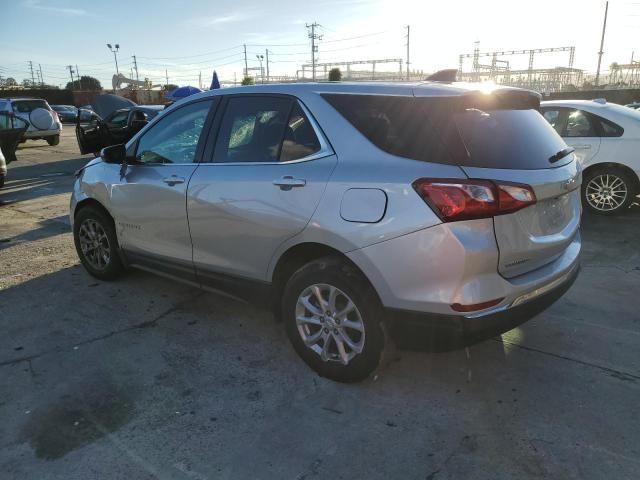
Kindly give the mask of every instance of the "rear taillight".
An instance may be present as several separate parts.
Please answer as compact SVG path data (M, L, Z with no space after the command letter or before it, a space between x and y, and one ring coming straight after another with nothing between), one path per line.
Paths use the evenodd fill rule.
M430 205L443 221L448 222L473 219L486 218L511 213L536 203L535 193L530 185L478 179L439 179L421 178L412 183L417 193Z

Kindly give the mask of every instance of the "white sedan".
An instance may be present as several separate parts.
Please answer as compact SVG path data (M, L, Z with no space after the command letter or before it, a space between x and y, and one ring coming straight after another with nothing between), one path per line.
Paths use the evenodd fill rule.
M620 105L614 104L599 100L562 100L541 102L541 111L544 116L570 147L575 148L575 152L583 170L582 198L585 207L596 213L611 214L618 213L629 207L640 192L640 112Z

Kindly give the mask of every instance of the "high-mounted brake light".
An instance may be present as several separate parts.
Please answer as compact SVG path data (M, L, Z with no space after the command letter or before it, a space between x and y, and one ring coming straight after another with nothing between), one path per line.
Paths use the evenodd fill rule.
M533 189L530 185L479 179L437 179L421 178L412 183L417 193L430 205L443 221L448 222L492 217L505 214L512 213L535 203L536 199Z

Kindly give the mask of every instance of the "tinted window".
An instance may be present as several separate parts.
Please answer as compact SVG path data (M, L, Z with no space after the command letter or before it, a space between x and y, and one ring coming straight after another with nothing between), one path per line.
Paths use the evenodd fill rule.
M20 101L13 101L12 104L14 112L21 113L29 113L38 108L48 109L48 106L45 100L22 100Z
M593 115L593 120L599 123L601 134L604 137L620 137L624 133L624 129L620 126L606 119Z
M113 126L125 126L127 122L127 120L129 113L128 111L122 111L114 114L107 122L108 123Z
M578 110L571 110L568 115L566 126L562 135L566 137L596 137L598 135L593 124L590 120L589 115L582 111Z
M0 111L0 130L9 129L25 129L29 127L26 121L16 116L11 115Z
M199 139L211 105L211 101L202 101L185 106L166 115L154 125L141 137L136 150L136 160L143 163L194 163Z
M284 138L279 159L282 161L290 161L303 158L318 152L321 147L315 132L309 120L304 113L300 105L296 102L291 112L285 131Z
M514 169L528 169L549 168L549 158L567 146L537 110L530 109L514 110L481 110L463 107L459 99L414 97L355 95L322 95L325 99L371 142L388 153L417 160L465 166Z
M214 161L226 163L235 162L276 162L280 157L280 150L292 107L292 100L280 97L241 96L243 97L231 97L228 101L220 127L219 133L214 155Z

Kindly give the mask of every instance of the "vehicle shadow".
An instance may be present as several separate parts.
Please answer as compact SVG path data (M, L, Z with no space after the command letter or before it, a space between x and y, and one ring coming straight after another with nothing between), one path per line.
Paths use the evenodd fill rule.
M70 231L70 227L68 215L62 215L38 221L36 227L32 228L25 232L14 236L5 236L0 233L0 252L28 241L36 241L66 233Z

